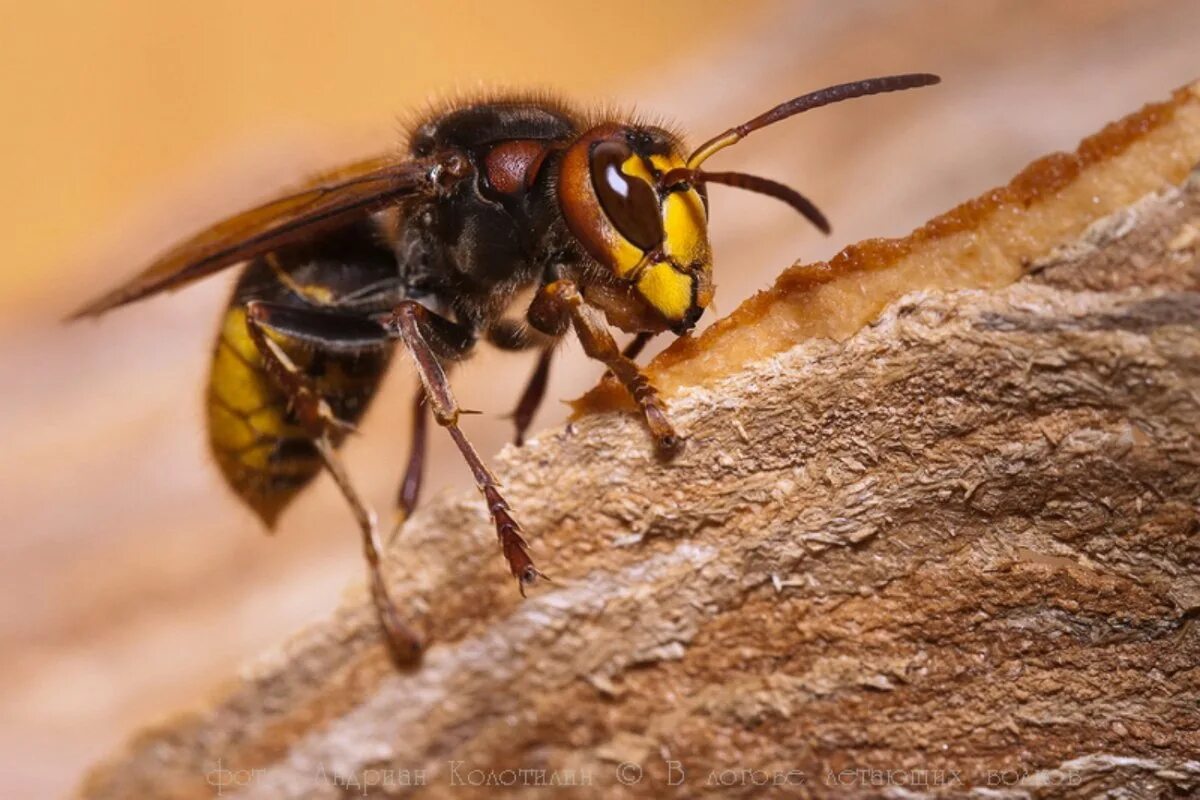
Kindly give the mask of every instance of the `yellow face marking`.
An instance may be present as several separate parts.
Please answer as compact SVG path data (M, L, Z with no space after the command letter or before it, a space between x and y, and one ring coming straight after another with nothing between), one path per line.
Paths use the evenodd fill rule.
M616 274L620 277L627 277L642 262L644 254L641 250L617 234L609 243L616 264Z
M650 156L651 164L662 173L666 173L673 169L685 166L685 162L677 155L664 156L659 154Z
M691 307L693 282L692 278L677 271L667 262L656 262L643 270L638 280L637 289L647 302L668 320L682 320Z
M685 192L672 192L664 201L664 230L665 234L664 251L682 266L689 266L695 263L707 263L709 259L709 249L703 203L695 190L690 189Z
M621 171L628 176L645 181L649 185L653 186L655 182L651 172L647 168L641 156L635 154L626 159L621 166Z
M667 198L662 209L665 238L663 251L681 265L706 264L709 260L709 247L707 239L706 218L702 200L694 188L685 192L673 192ZM629 277L644 260L645 252L617 234L609 243L618 277ZM622 163L621 171L631 178L643 180L653 186L655 180L643 157L633 154ZM677 155L664 156L656 154L649 157L650 165L662 174L684 165L684 161ZM656 286L666 278L652 278Z

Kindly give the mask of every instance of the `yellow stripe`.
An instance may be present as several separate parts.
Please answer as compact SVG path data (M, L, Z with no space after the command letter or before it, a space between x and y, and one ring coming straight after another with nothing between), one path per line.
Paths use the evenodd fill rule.
M682 266L688 267L695 263L707 263L709 259L709 248L703 204L698 194L690 188L687 192L673 192L665 199L664 208L665 253Z
M660 313L669 320L681 320L692 305L692 278L682 274L666 262L658 262L644 269L637 283L639 293Z

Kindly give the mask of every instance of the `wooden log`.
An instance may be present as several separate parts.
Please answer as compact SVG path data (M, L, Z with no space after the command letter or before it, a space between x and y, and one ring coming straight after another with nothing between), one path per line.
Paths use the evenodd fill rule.
M1200 92L1191 87L1086 141L1078 153L1040 161L1006 187L957 209L902 241L858 245L824 266L798 267L703 336L668 350L653 367L688 444L673 462L657 460L643 427L604 386L579 406L590 412L500 456L497 471L552 582L523 601L506 577L482 503L474 496L450 497L420 510L389 555L389 578L432 644L420 669L398 675L385 658L366 593L355 588L342 608L251 666L206 709L145 732L87 778L85 797L339 797L347 794L485 797L499 787L530 796L564 784L579 797L790 793L851 798L902 789L916 796L1087 797L1118 789L1139 797L1200 793L1200 171Z

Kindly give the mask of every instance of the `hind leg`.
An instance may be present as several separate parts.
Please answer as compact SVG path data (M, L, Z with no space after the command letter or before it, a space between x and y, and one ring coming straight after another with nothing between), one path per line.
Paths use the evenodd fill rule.
M286 394L293 412L310 436L325 466L349 505L360 528L364 553L368 564L371 594L393 660L401 667L411 667L420 659L421 643L416 633L402 618L388 592L382 572L382 545L377 517L357 492L336 450L333 435L350 427L335 417L309 377L299 370L273 336L334 352L351 354L377 351L390 345L387 333L378 325L361 317L320 310L308 310L256 301L246 305L247 331L262 355L267 372Z

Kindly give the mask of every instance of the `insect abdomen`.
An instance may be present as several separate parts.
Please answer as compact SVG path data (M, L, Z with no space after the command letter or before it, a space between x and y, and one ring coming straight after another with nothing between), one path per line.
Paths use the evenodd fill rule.
M252 299L304 301L295 294L297 286L284 287L260 260L246 269L223 316L214 352L206 399L206 411L211 450L228 484L270 528L280 513L322 469L322 462L310 438L291 413L284 393L265 369L263 359L247 330L245 303ZM339 419L352 424L359 422L380 384L393 352L390 346L355 354L338 353L271 334L302 374L308 377ZM326 301L337 296L324 286L306 285L298 289ZM340 432L329 433L336 446L345 438Z

